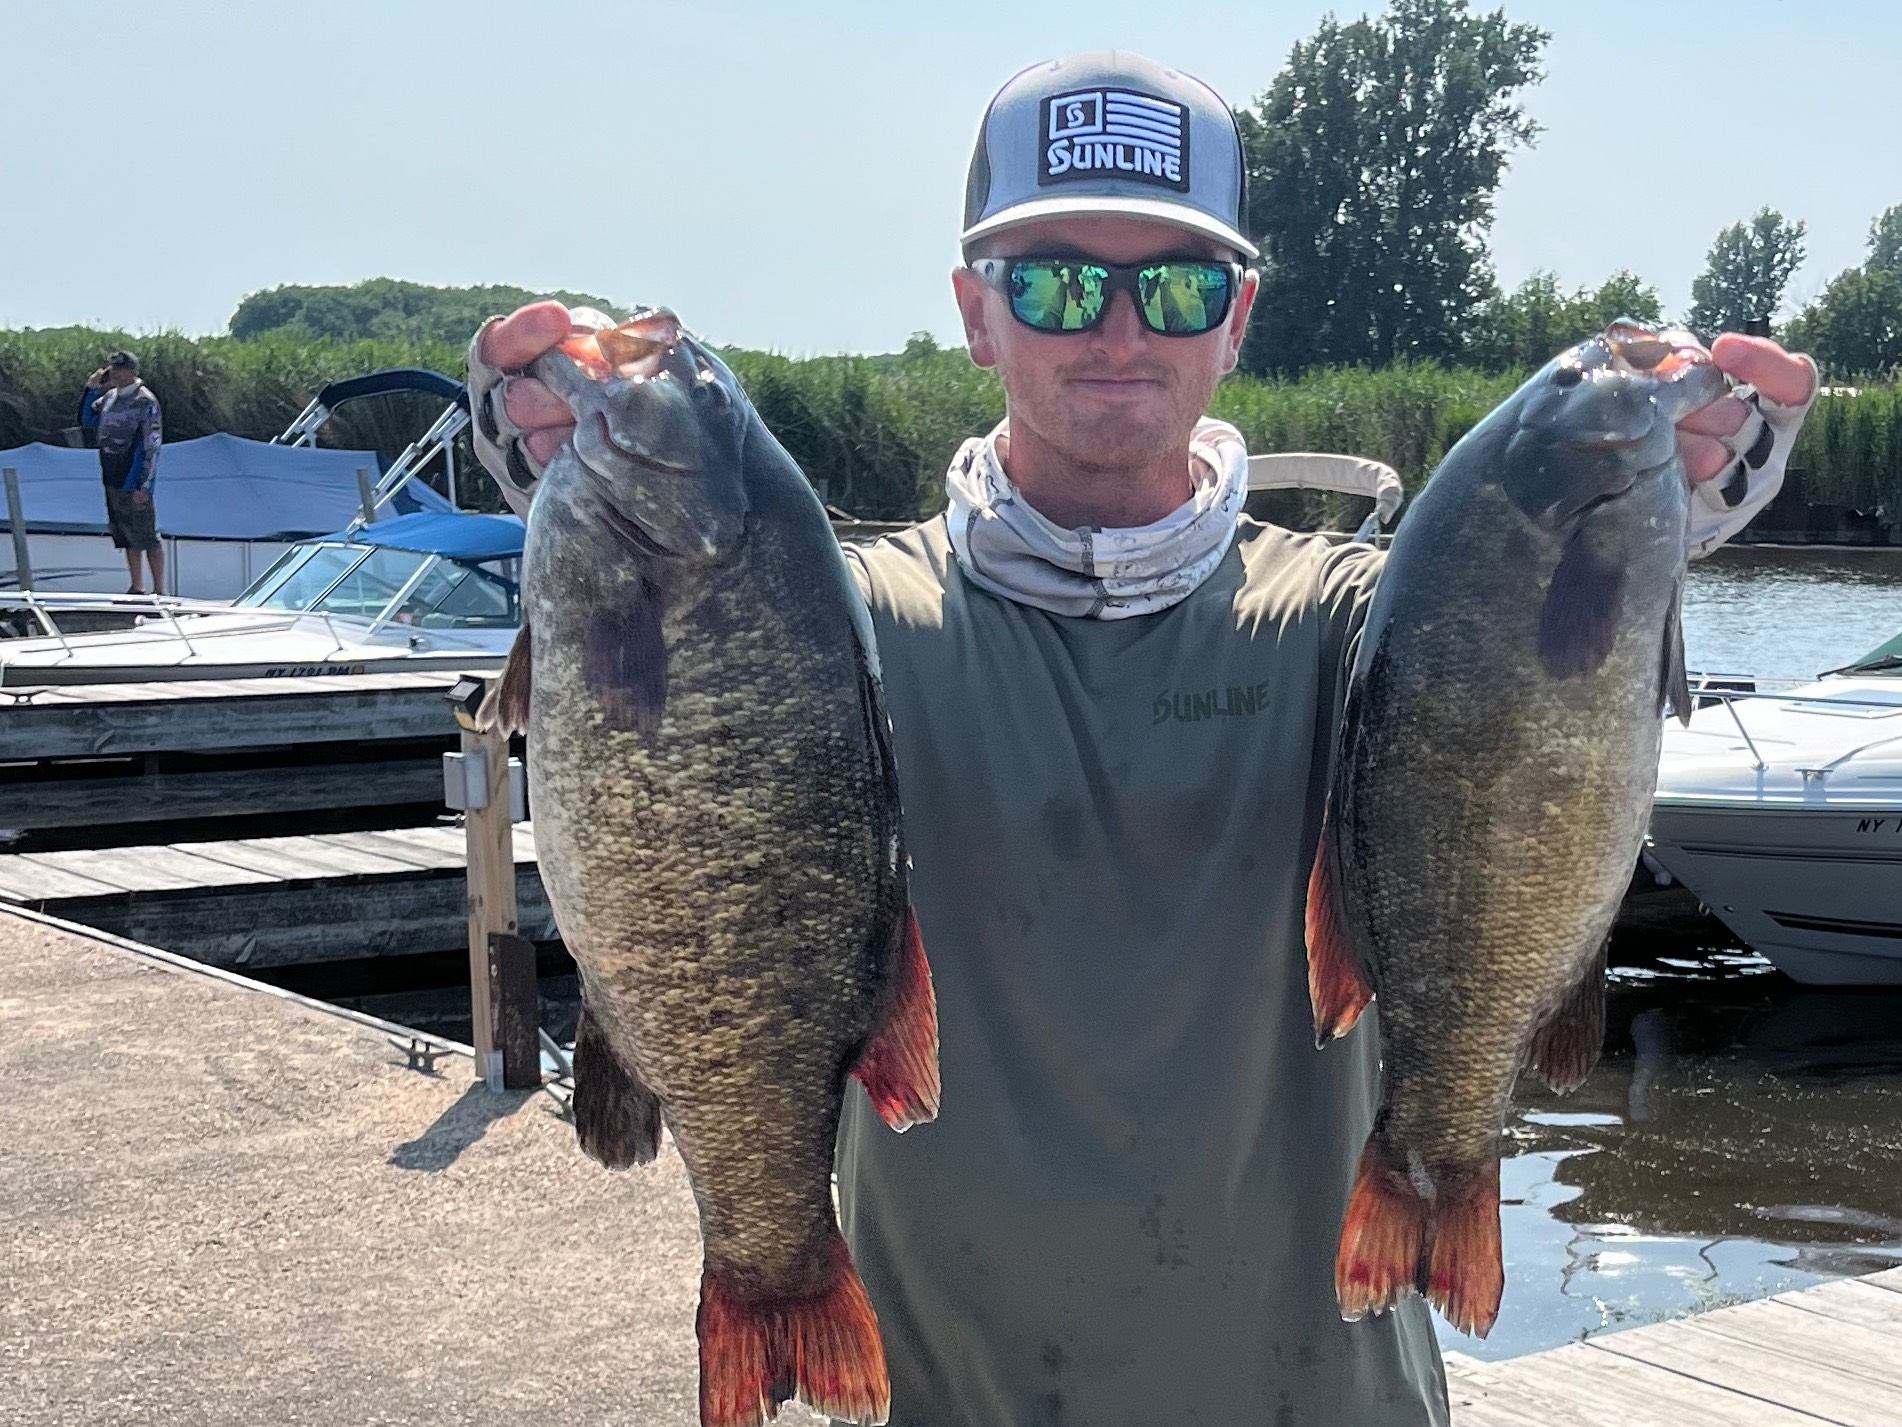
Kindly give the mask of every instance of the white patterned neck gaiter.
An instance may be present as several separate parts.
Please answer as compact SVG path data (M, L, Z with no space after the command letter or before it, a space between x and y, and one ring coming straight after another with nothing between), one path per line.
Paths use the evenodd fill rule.
M998 439L1008 433L1004 422L986 437L969 439L954 457L947 476L948 506L946 517L953 550L965 577L990 593L1059 615L1116 620L1165 610L1185 598L1216 569L1233 540L1247 491L1247 451L1240 433L1230 424L1206 417L1197 424L1190 442L1192 498L1157 522L1142 527L1064 529L1032 508L1008 477L998 456Z

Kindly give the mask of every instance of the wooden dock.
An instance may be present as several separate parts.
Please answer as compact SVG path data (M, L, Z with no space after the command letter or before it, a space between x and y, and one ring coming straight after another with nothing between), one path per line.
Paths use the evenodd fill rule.
M1902 1427L1902 1268L1584 1340L1555 1350L1500 1362L1481 1362L1453 1353L1446 1357L1454 1427L1684 1427L1689 1424L1733 1424L1737 1427Z
M228 969L258 970L305 963L455 950L468 941L464 829L446 823L422 828L0 855L0 902L39 911ZM523 822L513 829L518 917L522 935L535 942L558 937L535 863L532 825Z
M158 824L441 803L440 756L456 747L457 726L445 696L455 678L441 673L400 674L136 684L96 684L0 691L0 839L68 829L97 829L111 842L150 840L140 830Z

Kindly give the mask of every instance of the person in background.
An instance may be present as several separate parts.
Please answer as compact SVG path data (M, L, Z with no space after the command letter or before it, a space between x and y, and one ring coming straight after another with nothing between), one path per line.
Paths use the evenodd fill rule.
M162 412L155 394L140 380L138 361L132 353L120 349L108 355L107 364L90 375L80 407L80 425L94 434L101 467L109 529L114 545L125 553L129 577L128 594L143 594L140 557L143 552L151 575L151 593L162 594L165 571L164 553L156 525L153 492L162 438Z

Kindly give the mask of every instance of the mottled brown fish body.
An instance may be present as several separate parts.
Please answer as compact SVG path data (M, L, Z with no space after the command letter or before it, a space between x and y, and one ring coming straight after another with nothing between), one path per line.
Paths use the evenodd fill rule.
M663 1118L687 1166L700 1214L706 1261L700 1314L703 1424L758 1423L793 1395L843 1419L884 1421L889 1393L875 1319L836 1225L829 1182L845 1080L856 1073L888 1119L901 1127L936 1113L936 1035L928 973L911 916L896 782L868 622L818 500L715 359L684 336L662 346L601 343L612 362L547 357L535 368L577 406L578 436L548 467L531 508L524 579L529 655L529 767L539 860L558 923L580 971L584 1004L575 1057L577 1131L586 1149L613 1166L652 1158Z
M1384 1095L1345 1215L1336 1282L1344 1314L1381 1310L1406 1292L1423 1291L1464 1331L1486 1333L1496 1316L1503 1286L1498 1223L1498 1156L1512 1083L1527 1062L1562 1089L1577 1084L1597 1057L1603 1024L1603 948L1647 824L1662 734L1661 708L1683 681L1678 615L1689 492L1675 449L1674 420L1721 394L1724 383L1698 350L1618 328L1551 363L1451 452L1405 518L1383 573L1355 665L1340 757L1309 894L1310 976L1318 1040L1345 1033L1371 997L1379 1001Z

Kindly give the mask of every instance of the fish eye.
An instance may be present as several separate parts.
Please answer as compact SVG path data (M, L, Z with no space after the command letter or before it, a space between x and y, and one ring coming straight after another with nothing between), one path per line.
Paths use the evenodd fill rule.
M1560 366L1553 374L1551 379L1554 384L1562 388L1569 388L1578 384L1583 378L1583 373L1581 369L1575 366Z

